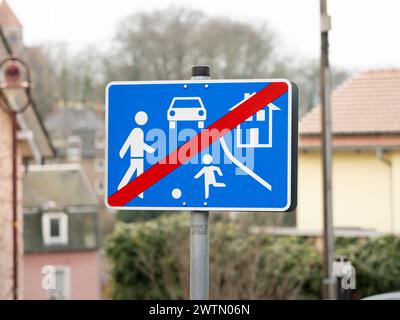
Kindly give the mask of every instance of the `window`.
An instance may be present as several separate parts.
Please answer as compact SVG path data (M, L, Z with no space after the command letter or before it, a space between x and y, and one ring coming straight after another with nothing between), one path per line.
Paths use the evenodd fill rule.
M42 233L43 241L45 245L64 245L68 243L68 214L59 212L61 213L47 213L43 214L42 219Z
M60 235L60 220L56 218L50 218L50 235L52 238L59 237Z
M69 161L73 161L73 162L81 160L81 156L82 142L80 137L76 136L71 136L68 138L66 154L68 162Z
M103 172L104 170L104 159L102 158L96 158L94 161L94 165L96 172Z
M53 288L49 290L49 298L52 300L63 300L70 299L70 286L71 282L70 267L68 266L56 266L54 269L52 276L53 278Z

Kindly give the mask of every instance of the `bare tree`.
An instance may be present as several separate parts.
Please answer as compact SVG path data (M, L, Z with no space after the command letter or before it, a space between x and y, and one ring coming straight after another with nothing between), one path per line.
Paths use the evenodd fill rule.
M319 103L319 61L310 59L302 59L293 61L293 66L288 75L288 78L297 83L299 87L299 115L301 116ZM334 89L349 77L350 73L343 69L336 67L331 67L331 83L332 89Z
M179 8L171 8L169 9L148 14L139 13L128 17L120 23L114 42L112 53L105 62L107 78L136 80L143 79L184 79L189 77L189 66L193 64L211 64L214 77L226 78L255 77L262 75L270 77L276 74L277 68L283 66L273 58L273 44L274 34L264 25L257 27L245 23L237 22L224 18L211 18L198 11Z
M49 68L42 68L43 63L35 63L38 67L35 75L37 79L36 83L41 84L37 88L46 110L56 103L85 102L90 105L103 101L104 87L111 80L145 80L188 79L190 75L190 66L194 64L211 64L213 78L287 78L298 83L300 90L300 115L318 102L318 62L305 58L294 58L289 52L283 56L275 50L279 45L275 34L265 23L259 25L236 21L223 17L210 17L200 11L175 7L170 8L147 13L137 13L129 16L120 22L109 49L102 53L93 47L88 47L76 53L71 53L65 44L48 45L44 50L49 63ZM346 77L347 73L333 68L333 85L335 86Z

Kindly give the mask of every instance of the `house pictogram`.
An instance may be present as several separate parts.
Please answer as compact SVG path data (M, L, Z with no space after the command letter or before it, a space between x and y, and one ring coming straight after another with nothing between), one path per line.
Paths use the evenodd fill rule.
M236 146L239 148L268 148L272 147L272 124L273 126L272 115L273 111L281 109L272 103L267 104L268 112L268 118L266 115L266 108L260 110L254 115L245 120L243 124L237 126L235 130L235 134ZM251 97L254 93L244 93L244 99L230 109L231 110L235 109L239 104Z

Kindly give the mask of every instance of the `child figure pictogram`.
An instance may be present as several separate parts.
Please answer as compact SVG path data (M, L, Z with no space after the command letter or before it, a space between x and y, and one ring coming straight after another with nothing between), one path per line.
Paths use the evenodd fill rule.
M222 172L219 167L211 165L210 164L212 163L213 159L211 155L209 154L205 154L202 159L202 163L206 165L193 177L197 179L203 175L204 175L205 200L209 198L209 189L210 185L214 186L215 187L226 187L226 184L221 182L216 182L215 171L219 176L223 176Z

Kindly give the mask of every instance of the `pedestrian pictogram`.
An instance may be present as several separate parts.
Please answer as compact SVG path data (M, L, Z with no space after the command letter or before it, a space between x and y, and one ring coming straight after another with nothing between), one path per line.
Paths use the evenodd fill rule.
M152 153L156 150L144 142L144 134L143 130L137 127L132 130L119 152L120 159L121 157L122 159L130 148L130 165L122 179L118 187L118 190L125 186L130 180L136 171L136 177L143 173L144 163L144 152ZM143 111L139 111L135 116L135 121L137 125L142 126L146 124L148 120L147 114ZM143 198L143 192L138 196Z

